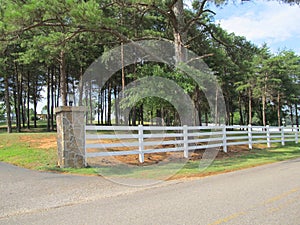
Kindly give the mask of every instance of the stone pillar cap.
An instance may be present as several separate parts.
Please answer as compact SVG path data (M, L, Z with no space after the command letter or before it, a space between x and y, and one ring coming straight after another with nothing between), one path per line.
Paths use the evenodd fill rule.
M87 110L85 106L60 106L56 108L55 107L55 112L56 114L62 112L86 112Z

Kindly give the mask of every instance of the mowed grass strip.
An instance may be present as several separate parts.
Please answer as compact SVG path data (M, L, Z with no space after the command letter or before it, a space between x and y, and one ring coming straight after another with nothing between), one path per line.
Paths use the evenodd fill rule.
M199 168L200 160L189 160L185 163L173 162L158 165L146 166L131 166L122 164L118 166L102 166L99 168L86 168L80 169L66 168L62 169L57 167L56 133L16 133L12 134L0 133L0 161L26 168L43 171L63 172L86 175L100 175L116 177L147 178L145 179L174 179L195 177L199 177L232 171L256 166L296 158L300 157L300 145L290 142L283 146L279 144L273 144L272 148L255 149L243 154L231 154L230 157L225 157L214 160L205 170Z
M246 154L240 155L234 155L228 158L225 158L214 160L211 165L201 172L199 170L199 161L190 161L172 178L187 177L191 177L204 176L221 173L244 169L266 164L287 160L291 159L300 158L300 145L290 142L285 145L284 147L279 144L273 144L273 148L254 149L250 151Z
M25 168L37 170L44 170L49 167L55 167L57 159L57 151L55 142L56 142L56 133L11 133L13 134L0 133L0 161L1 161Z

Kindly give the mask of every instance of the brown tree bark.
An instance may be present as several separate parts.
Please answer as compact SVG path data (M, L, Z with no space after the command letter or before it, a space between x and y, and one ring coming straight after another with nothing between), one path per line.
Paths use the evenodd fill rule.
M107 121L107 125L111 125L111 115L112 105L112 101L111 97L112 93L111 94L112 90L111 83L109 83L108 86L108 107L107 111L108 109Z
M55 97L56 87L55 89L56 83L55 85L54 80L56 72L56 68L54 67L52 67L51 76L51 87L50 85L51 89L51 111L50 109L51 117L51 129L53 132L55 128L54 123L54 113L55 101Z
M51 80L50 76L51 76L50 68L48 68L47 73L47 129L48 133L50 131L51 121L50 102L51 100L51 85L50 78Z
M278 126L281 126L281 105L280 101L281 101L280 97L280 93L278 91L277 96L277 112Z
M67 106L67 85L66 68L66 63L65 54L64 50L61 50L60 55L59 61L60 63L60 89L61 101L63 106Z
M29 77L30 75L28 71L27 78L27 129L30 129L30 81Z
M11 112L10 96L9 89L9 81L7 76L4 76L5 88L5 102L6 110L7 118L6 116L7 126L7 133L12 133L12 129Z
M185 29L186 24L184 18L184 7L183 0L177 0L172 9L174 14L173 23L173 35L175 46L175 56L176 64L177 64L185 60L185 56L184 45L187 41L187 37Z
M248 115L249 123L247 124L252 124L252 91L249 87L248 94Z
M19 80L21 75L19 73L18 68L16 62L15 65L14 71L15 72L14 77L14 104L16 120L16 130L17 132L21 132L21 119L20 112L21 112L20 108L21 100L20 87Z
M292 104L289 105L290 111L290 116L292 128L294 125L294 121L293 108Z
M263 94L262 99L262 122L263 124L261 125L266 126L266 99L265 94Z
M298 110L298 106L296 102L295 105L295 110L296 122L296 126L299 127L299 119Z

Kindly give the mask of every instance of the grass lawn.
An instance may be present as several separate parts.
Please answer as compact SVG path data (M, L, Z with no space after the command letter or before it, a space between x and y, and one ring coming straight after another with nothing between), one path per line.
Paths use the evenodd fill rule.
M52 146L53 141L56 141L56 133L11 133L13 134L0 133L0 161L6 162L15 165L31 169L39 170L43 170L47 167L54 167L56 164L56 160L57 156L56 152L56 148Z
M250 150L248 154L234 156L232 157L214 160L212 164L203 172L203 175L207 175L217 173L227 172L241 169L253 167L266 164L282 161L286 160L300 157L300 146L294 143L286 143L286 146L282 146L277 143L277 147ZM199 173L199 161L191 161L174 177L178 176L182 176L186 175L186 177L201 176Z
M256 149L239 154L230 154L230 156L220 157L212 162L205 170L199 171L199 160L189 160L186 162L173 162L149 166L131 166L127 165L111 166L102 166L98 168L93 168L73 169L69 168L61 169L56 166L57 155L56 148L56 133L14 133L12 134L0 133L0 161L1 161L26 168L43 171L48 171L63 172L88 175L96 175L100 174L105 176L122 177L165 179L175 179L187 177L198 177L231 171L252 167L256 166L295 158L300 157L300 145L291 142L286 144L286 146L282 146L278 144L269 149L265 148L261 149Z

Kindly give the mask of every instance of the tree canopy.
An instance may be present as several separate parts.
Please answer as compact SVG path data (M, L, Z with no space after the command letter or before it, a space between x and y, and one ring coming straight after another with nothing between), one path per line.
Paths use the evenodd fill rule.
M184 48L188 48L202 58L215 74L222 89L226 107L226 124L265 124L281 125L283 118L291 124L298 124L298 113L300 57L293 50L282 50L275 54L270 52L269 46L256 46L245 38L227 32L214 23L214 13L210 8L208 3L223 5L229 1L194 0L191 9L185 8L183 0L133 0L129 1L91 0L86 1L76 0L13 0L1 0L0 5L0 76L2 93L5 104L0 107L5 108L8 132L12 132L12 123L16 123L16 130L21 131L22 127L30 128L30 117L36 122L37 116L37 105L46 100L48 125L48 130L55 129L54 107L68 104L68 93L73 92L80 93L74 104L84 104L90 109L87 118L88 123L96 122L100 124L122 123L117 106L120 95L126 84L148 75L164 77L174 80L191 98L199 114L200 124L212 121L208 102L202 88L183 73L165 65L157 63L138 63L124 67L111 78L101 90L92 90L88 93L84 93L80 81L85 71L93 61L108 50L132 41L160 38L168 39L174 41L176 47L175 52L177 64L185 58ZM128 123L134 125L160 117L160 124L177 124L179 119L175 108L168 101L155 97L148 97L134 104L126 102L132 109ZM300 0L281 0L287 4L299 4ZM47 97L41 96L44 89ZM31 104L34 116L30 111Z

